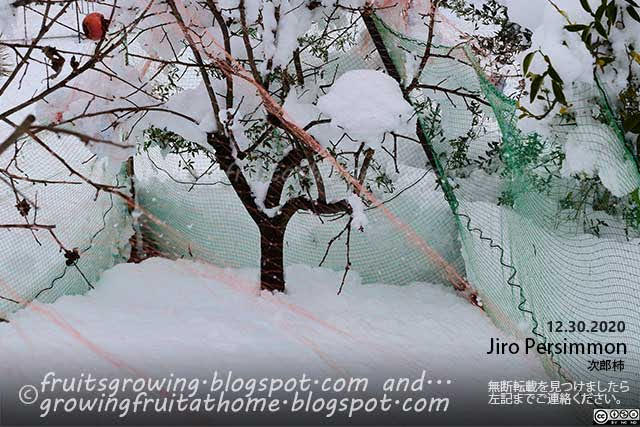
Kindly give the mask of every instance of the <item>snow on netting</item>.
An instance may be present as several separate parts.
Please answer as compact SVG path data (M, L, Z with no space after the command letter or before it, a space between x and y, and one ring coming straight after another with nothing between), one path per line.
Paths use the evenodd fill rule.
M440 47L421 78L424 98L414 100L426 137L438 155L435 175L419 145L400 144L399 161L416 167L397 186L404 189L387 204L394 214L469 279L484 301L487 312L502 328L520 337L534 337L540 342L628 342L630 354L638 354L640 315L637 308L640 247L623 228L592 207L586 207L585 214L566 209L566 199L577 190L577 181L553 169L562 147L577 141L597 158L601 181L615 194L626 194L639 186L638 169L617 131L615 123L598 88L575 87L571 98L576 110L576 125L559 127L554 139L522 134L517 128L517 106L492 85L482 71L469 46ZM211 162L205 158L166 154L155 148L140 152L135 161L138 202L163 222L159 225L150 222L148 232L160 252L177 257L200 258L226 267L256 266L259 262L258 232L221 173L211 173ZM419 280L443 280L443 269L430 261L377 210L370 211L367 231L351 236L351 266L368 282L404 284ZM338 77L351 69L394 69L402 78L424 51L423 43L405 37L376 19L376 25L389 54L386 65L370 46L358 47L329 61L325 71ZM287 231L285 250L286 264L317 264L324 259L327 246L343 229L347 219L321 220L312 215L297 214ZM636 356L626 357L623 373L588 371L591 356L553 356L544 360L551 374L563 379L624 380L640 373L640 361ZM323 265L337 270L344 269L346 250L343 234L327 253ZM592 333L590 320L626 321L626 329L623 334ZM549 332L548 321L587 321L585 332ZM455 91L479 95L478 114L472 114ZM428 90L430 84L451 89L450 94ZM488 160L493 157L505 163L501 171ZM483 166L472 168L463 162L463 152L470 161ZM572 167L570 152L563 167ZM339 186L339 179L329 184Z
M639 187L638 169L621 138L614 119L599 88L575 87L570 97L575 109L575 124L559 123L553 137L526 135L517 130L517 106L490 83L470 46L434 47L434 55L420 80L424 94L413 102L424 136L438 156L430 161L420 145L399 141L396 145L403 172L385 206L478 290L488 314L504 329L515 335L536 337L539 342L623 341L629 345L624 372L588 372L588 356L556 356L545 361L550 372L562 378L597 380L626 379L640 376L639 350L640 316L638 308L640 260L637 232L621 226L598 207L573 198L583 184L571 178L561 167L578 170L584 159L570 150L591 153L601 180L613 195L624 195ZM204 260L223 267L259 266L259 233L226 179L205 154L168 154L155 145L139 150L134 160L136 200L140 207L130 215L122 201L87 184L38 187L23 184L18 190L38 205L38 224L56 224L55 235L67 249L79 248L80 259L69 266L56 241L39 232L37 242L28 230L0 230L2 253L0 313L6 313L35 298L50 301L63 294L85 292L102 271L124 259L133 224L139 246L132 248L138 257L155 254ZM407 284L414 281L429 282L445 281L442 264L432 262L378 209L370 209L365 233L352 232L349 253L351 268L367 283ZM324 218L298 213L286 230L285 264L322 265L341 272L346 266L345 217ZM347 52L335 53L322 70L336 79L349 70L376 69L403 76L415 72L416 60L424 53L424 45L397 32L375 18L379 39L389 52L388 58L380 58L370 41ZM104 184L130 186L125 177L99 163L77 141L49 138L47 144L84 175ZM32 140L22 140L18 158L24 173L35 179L75 181L66 169ZM626 321L626 329L623 334L549 332L548 321L589 321L602 319ZM2 223L22 221L12 188L3 187ZM337 174L326 182L328 195L345 187ZM456 92L479 98L470 108ZM194 83L187 74L180 82L184 87ZM5 152L0 159L9 162L15 153ZM429 90L432 85L448 88L450 92ZM637 382L629 396L640 396Z
M96 189L103 186L128 194L130 185L125 168L104 158L98 158L86 143L71 135L55 134L42 130L33 135L26 135L0 150L0 259L0 320L5 320L8 315L32 301L51 302L63 295L82 294L91 289L105 270L129 259L129 238L133 235L131 215L121 197ZM15 93L5 92L2 97L2 107L7 108L37 92L42 83L32 65L33 73L22 71L19 88ZM24 26L5 28L2 41L24 42L37 34L37 29L26 24L39 25L39 14L20 9L19 19L24 19ZM54 27L43 40L55 43L66 41L75 48L89 50L90 45L80 45L75 12L72 19L75 25ZM93 3L77 2L72 10L77 13L89 13L95 8ZM47 100L68 108L72 98L67 99L51 97ZM1 13L7 13L10 8L8 4ZM10 116L15 121L21 113ZM18 226L33 226L33 229L23 228ZM39 115L36 110L27 111Z
M149 223L153 230L149 237L155 242L162 253L201 259L226 267L258 266L260 261L259 232L232 189L219 174L208 176L194 185L188 180L194 178L171 172L172 179L162 176L164 170L174 170L180 160L170 155L163 159L159 149L152 149L136 158L137 201L156 217L162 220L163 224ZM352 233L350 245L350 256L352 267L366 283L406 284L417 281L442 280L440 268L425 262L424 254L418 252L381 212L373 210L367 213L368 225L365 233ZM461 270L462 266L456 229L448 207L440 192L434 191L435 183L433 176L417 168L412 174L404 176L396 185L400 190L405 189L402 196L387 205L392 213L413 229L450 263ZM323 259L322 266L336 270L344 269L346 256L345 234L335 242L327 253L328 243L344 229L348 218L326 220L310 214L298 213L292 220L286 232L285 257L287 265L300 264L319 265ZM210 167L210 162L196 160L192 163L197 176ZM337 182L329 190L341 188Z
M26 224L17 206L22 201L23 210L28 210L29 222L45 226L55 226L50 234L45 228L35 231L16 229L0 229L0 318L35 299L49 303L62 295L84 293L95 283L103 271L127 259L127 243L132 233L127 209L120 199L106 192L98 192L77 176L71 175L68 168L35 141L25 137L0 156L0 162L19 179L2 173L0 179L4 182L0 191L0 224ZM46 137L40 134L41 141L65 161L67 165L94 182L102 184L127 187L128 181L123 174L99 160L75 138ZM66 257L63 249L73 252L76 247L79 257L76 261Z
M206 155L168 154L155 145L139 152L135 159L136 193L137 201L150 215L162 221L147 221L148 230L145 240L155 241L158 251L172 256L201 259L226 267L257 267L260 262L260 233L223 174ZM403 165L402 174L394 178L395 190L383 200L391 214L441 256L446 264L459 272L464 271L455 219L436 182L435 175L426 165L426 157L419 145L399 142L394 146ZM384 283L402 285L418 281L443 281L446 273L440 263L425 262L425 254L408 241L407 235L379 209L368 207L366 232L351 232L349 256L352 270L361 276L364 283ZM288 225L285 237L285 261L287 265L304 264L344 270L347 254L345 226L349 218L343 215L329 218L298 212ZM356 46L349 54L336 54L324 65L326 74L336 80L347 71L363 69L381 69L382 65L378 57L368 52L373 46ZM339 197L344 193L344 179L327 167L325 185L327 194ZM180 83L188 87L190 79L187 74Z
M464 117L465 111L444 100L439 105L443 136L433 131L430 135L433 147L442 156L440 166L443 176L450 184L444 186L457 220L468 279L481 295L488 312L500 326L516 335L535 337L538 342L627 342L629 347L623 372L589 371L591 355L566 355L549 357L545 361L550 372L559 378L599 380L638 378L640 373L639 347L640 315L637 302L640 295L640 248L636 230L621 225L596 206L585 206L587 200L581 200L583 210L569 209L580 184L567 173L581 170L581 162L593 161L602 183L614 196L623 196L637 189L640 183L637 164L627 147L600 88L574 85L570 98L575 116L571 123L557 123L552 136L545 138L535 134L526 135L518 130L516 103L504 95L489 82L468 45L454 49L442 46L439 53L455 57L433 60L423 76L424 85L445 83L452 90L463 89L483 95L487 103L487 123L482 132L474 134L468 146L468 158L486 167L468 174L454 162L457 145L450 143L460 136L468 136L470 117ZM378 27L399 71L406 52L424 52L424 44L407 38L377 20ZM591 320L598 321L625 321L626 329L621 335L592 330ZM566 322L584 320L587 328L574 332L550 332L548 324L560 320ZM499 155L506 167L497 174L486 162L495 148L490 142L500 140ZM638 403L639 385L635 380L631 400ZM562 171L557 160L562 154L566 156Z

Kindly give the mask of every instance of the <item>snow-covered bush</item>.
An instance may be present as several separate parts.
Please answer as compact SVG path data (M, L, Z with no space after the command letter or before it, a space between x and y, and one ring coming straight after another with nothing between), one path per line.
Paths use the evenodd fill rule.
M640 104L639 87L640 55L638 51L640 39L640 6L633 0L601 0L555 1L548 0L540 3L528 3L516 8L508 8L511 18L533 32L531 48L521 54L522 70L526 84L526 96L520 97L521 124L525 130L532 130L559 147L559 154L553 162L561 166L558 171L561 175L578 181L577 185L569 190L561 202L561 207L568 210L570 218L583 218L586 230L598 235L601 226L607 226L607 219L588 219L590 211L600 211L614 221L621 221L627 234L635 234L640 226L640 199L638 195L638 167L640 156Z

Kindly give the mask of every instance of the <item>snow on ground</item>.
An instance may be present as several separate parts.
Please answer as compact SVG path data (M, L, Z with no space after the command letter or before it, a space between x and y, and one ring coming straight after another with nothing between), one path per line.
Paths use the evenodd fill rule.
M417 375L424 369L431 378L454 381L450 389L454 394L473 392L486 409L487 381L499 379L547 379L538 360L522 356L487 357L490 337L508 338L496 329L485 314L444 286L419 283L407 286L362 285L357 274L350 275L341 296L335 295L343 273L295 265L287 270L288 292L284 295L257 292L257 270L222 270L207 264L155 258L139 264L121 264L107 271L93 291L81 296L64 296L51 305L35 304L13 314L8 324L0 325L0 374L7 382L20 384L39 379L47 372L55 371L58 376L85 373L108 375L156 375L172 373L201 376L231 369L236 375L283 375L287 377L303 372L324 377L367 376L373 381L379 374L404 376Z
M255 366L257 357L264 369L278 366L311 368L331 374L337 366L341 370L364 370L383 364L403 369L421 368L482 379L491 374L540 374L540 368L534 360L512 358L506 366L484 357L491 335L502 336L484 314L444 286L419 283L408 286L362 285L357 274L350 275L341 296L335 295L343 273L297 265L287 270L288 291L286 295L263 293L258 295L255 270L221 270L207 264L154 258L139 264L121 264L105 272L96 289L83 296L63 296L54 304L37 306L14 313L10 318L11 323L0 327L3 354L0 358L19 359L24 370L70 366L77 368L108 368L110 363L53 322L41 310L54 313L103 350L137 369L159 368L166 369L176 365L196 368L213 362L238 368ZM16 366L8 360L4 360L2 366Z

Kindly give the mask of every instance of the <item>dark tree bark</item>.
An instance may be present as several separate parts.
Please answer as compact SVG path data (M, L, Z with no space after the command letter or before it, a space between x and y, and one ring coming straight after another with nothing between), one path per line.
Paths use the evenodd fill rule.
M343 200L329 203L324 200L311 200L304 196L295 197L286 201L281 207L278 214L272 217L265 214L257 205L250 186L236 160L233 154L232 142L223 132L208 134L208 142L214 148L216 160L225 173L238 197L260 231L261 255L261 289L266 290L283 292L285 288L284 267L284 236L288 223L295 213L301 210L310 211L317 215L343 213L351 213L351 208L347 201ZM272 208L279 206L284 185L294 168L298 166L305 157L303 152L299 147L292 150L279 161L275 168L265 200L265 207Z
M260 231L261 239L261 288L273 291L285 291L284 270L284 236L288 222L297 211L306 210L318 214L351 213L351 207L345 200L329 203L325 201L323 184L319 183L320 200L310 200L303 196L288 200L279 210L278 214L274 217L267 215L257 204L250 184L247 180L237 159L242 159L246 153L237 153L233 136L225 135L224 126L218 118L220 110L209 72L200 52L177 7L174 0L167 1L192 51L211 102L218 130L207 135L208 142L214 150L217 163L224 172L236 194ZM294 169L299 166L303 159L308 158L313 163L312 157L306 155L300 136L304 131L286 120L279 106L265 100L265 106L268 111L267 122L282 129L290 135L294 144L293 149L277 163L268 188L263 207L270 209L280 206L284 186ZM248 32L244 12L244 4L241 0L240 6L243 37L252 73L255 79L264 90L263 96L268 97L268 82L263 82L253 60L251 45L248 41ZM234 72L231 61L214 60L215 66L227 75L227 85L232 85ZM221 28L227 26L214 1L205 0ZM233 105L233 89L227 86L226 99L227 108ZM229 32L227 27L222 29L225 42L225 49L230 52L231 48L228 38ZM266 67L271 70L271 63ZM318 123L313 121L308 126Z
M260 262L261 272L260 276L261 284L261 289L266 290L284 292L285 288L284 267L284 237L287 225L267 223L259 227L261 243L261 264Z
M271 218L262 212L257 206L250 187L242 171L234 159L229 138L222 134L210 134L209 143L214 147L216 159L229 180L238 197L260 231L261 257L260 267L261 271L261 289L266 290L283 292L285 288L284 271L284 236L288 221L295 212L295 209L285 215L281 215Z

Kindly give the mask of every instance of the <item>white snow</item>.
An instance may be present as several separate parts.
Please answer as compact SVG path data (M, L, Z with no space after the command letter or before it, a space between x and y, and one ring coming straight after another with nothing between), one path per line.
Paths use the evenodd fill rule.
M304 128L309 123L318 119L321 113L314 104L301 102L298 98L296 91L290 91L282 106L287 115L287 117L299 126Z
M514 283L522 286L527 301L525 307L533 310L541 324L561 313L579 313L584 318L625 320L627 328L624 333L613 335L586 333L544 333L552 343L566 338L570 341L626 342L629 346L629 354L638 354L640 325L637 321L637 267L640 256L640 247L637 241L627 242L621 229L616 232L612 220L599 237L577 231L575 222L562 222L562 211L554 215L544 211L520 213L492 203L461 200L460 212L472 216L470 227L482 230L484 241L476 231L466 235L467 246L464 252L468 276L476 288L482 290L486 304L491 305L492 313L501 322L514 322L510 328L530 332L533 327L532 319L518 311L519 295L505 281L512 271L500 263L501 257L517 270ZM590 355L557 355L557 362L564 367L572 378L587 378L591 381L606 381L639 378L640 364L637 360L629 360L623 372L601 371L589 371ZM488 250L487 238L501 245L504 253L496 249ZM638 389L638 381L630 381L632 388ZM628 397L639 395L632 392Z
M231 187L217 182L227 182L222 171L215 170L188 192L190 184L179 184L168 178L164 172L156 169L144 153L136 157L136 185L138 200L153 215L166 221L167 225L179 231L178 235L161 241L162 249L171 252L182 246L185 239L193 243L192 252L200 258L219 265L238 267L256 266L259 261L259 231ZM397 190L389 195L379 194L374 185L373 192L381 200L387 200L402 191L402 196L386 204L393 214L412 229L451 264L461 271L463 267L455 222L448 205L436 187L435 176L429 172L425 177L423 153L406 153L420 168L403 167L401 174L393 178ZM351 260L354 269L361 273L364 283L380 282L401 285L417 281L437 282L442 280L440 267L427 260L384 215L380 209L367 210L366 233L351 233ZM316 265L322 260L329 241L345 227L347 218L337 221L321 220L313 215L300 213L294 216L287 228L285 258L288 263ZM159 150L155 147L148 153L154 163L164 170L171 170L174 178L188 183L193 182L193 177L178 167L179 156L170 154L163 158ZM323 266L337 270L344 268L346 254L345 235L332 247ZM337 175L325 169L327 200L343 200L345 196L345 184ZM203 174L210 166L210 160L198 156L193 163L198 175ZM250 181L255 195L256 183L263 182L261 177L256 176ZM388 174L392 174L393 164L386 169Z
M351 207L352 211L351 217L352 221L351 225L353 229L359 230L363 229L368 224L368 220L364 211L365 207L361 198L358 195L351 193L347 199L348 202Z
M6 1L0 2L0 34L7 36L6 34L13 35L12 31L15 26L16 16L16 12L15 8L11 7L10 2Z
M385 132L394 131L401 131L406 129L414 111L410 104L404 99L398 83L391 77L381 72L372 70L354 70L347 72L340 76L331 88L329 93L319 98L317 105L320 110L332 119L332 124L344 130L353 138L360 139L373 148L377 148Z
M278 25L276 47L274 58L274 65L284 67L289 63L292 53L298 46L298 38L306 33L313 24L313 17L314 13L307 7L302 7L299 1L280 0L279 4L280 14Z
M185 114L190 118L195 120L197 124L185 118L161 113L153 115L153 119L148 119L148 124L160 127L162 123L170 124L170 129L187 140L195 142L202 146L207 147L207 142L206 133L215 131L216 127L215 116L204 83L200 82L200 84L194 88L185 89L173 95L167 103L166 108L171 111L176 111Z
M521 63L526 55L537 50L548 56L555 69L564 81L566 90L576 83L584 83L595 85L594 68L603 87L611 99L616 99L621 91L628 85L628 72L619 71L630 69L630 64L635 65L627 53L631 47L637 45L640 32L640 23L631 18L625 10L627 5L623 2L618 2L617 6L626 16L618 16L618 21L624 21L624 25L612 25L607 39L611 42L614 61L608 66L603 68L594 66L595 60L581 39L581 32L569 32L564 28L568 23L577 24L590 24L594 19L577 0L567 0L520 2L515 6L513 0L499 0L507 7L510 19L533 32L531 48L521 53L517 62ZM536 131L544 135L550 121L560 108L558 105L546 121L538 122L534 119L525 119L520 122L529 130ZM547 65L542 55L536 55L528 71L537 74L541 74L546 71ZM530 111L541 112L537 107L531 105L527 97L523 97L519 102ZM587 0L592 10L596 11L602 2L595 0ZM575 100L568 98L569 103ZM549 90L550 85L545 83Z
M616 197L622 197L632 192L640 186L640 181L634 161L627 153L616 134L610 127L600 123L589 117L581 117L579 124L584 126L572 130L568 133L564 148L566 157L563 163L562 174L566 176L583 173L589 176L599 176L604 186L612 192Z
M326 376L355 375L374 377L381 369L407 376L426 370L428 374L451 380L454 393L476 390L484 396L488 379L546 379L538 361L531 357L521 356L486 357L490 337L508 338L495 328L485 314L444 286L418 283L409 286L361 285L356 273L350 273L342 295L335 295L343 273L304 266L293 266L286 271L288 294L257 293L257 270L224 270L205 264L156 258L137 264L123 264L108 270L94 290L83 296L67 296L50 305L34 304L12 315L8 324L0 325L0 372L4 381L25 381L55 370L56 375L87 373L109 375L138 375L203 373L231 369L238 376L260 373L293 375L297 372Z
M263 18L263 29L262 35L263 51L266 59L270 59L274 56L276 48L275 45L275 34L277 30L277 22L275 16L275 7L273 2L265 2L262 10ZM266 62L260 65L266 68Z
M268 216L272 218L278 214L280 210L280 205L272 208L266 208L264 203L265 203L266 198L270 184L269 182L254 181L256 182L250 182L250 184L256 205Z

